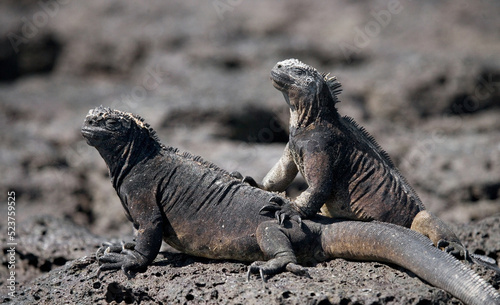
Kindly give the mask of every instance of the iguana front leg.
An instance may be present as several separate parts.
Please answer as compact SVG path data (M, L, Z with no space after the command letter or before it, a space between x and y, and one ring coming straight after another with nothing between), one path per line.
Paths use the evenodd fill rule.
M326 202L331 195L333 187L333 179L330 175L331 171L331 167L335 162L331 160L331 155L316 149L316 152L306 155L303 163L305 164L303 174L309 187L294 200L292 201L285 200L281 197L271 198L271 205L266 205L260 210L274 212L281 225L286 218L293 219L300 223L302 218L310 218L319 212L321 208ZM308 158L314 159L308 162Z
M322 148L320 142L311 140L307 142L307 152L303 157L302 163L304 166L302 173L309 187L293 201L284 200L280 197L275 197L279 200L270 199L270 204L263 207L262 211L270 211L274 212L281 225L286 218L293 219L300 223L302 217L309 218L318 213L331 194L333 186L333 179L330 174L332 172L332 167L336 164L335 156L328 153L327 149ZM262 184L265 189L271 191L284 191L298 174L298 168L288 143L282 156L278 162L269 172L263 180Z
M308 153L303 156L303 161L304 167L302 173L309 187L297 197L293 202L293 204L302 217L309 218L318 213L323 205L328 201L333 191L334 177L330 176L333 171L332 168L336 163L333 156L329 154L327 150L319 148L313 147Z
M288 143L285 148L283 154L279 160L266 175L262 181L262 185L263 189L270 191L281 192L286 190L298 173L298 168L293 158L293 156Z
M135 245L130 244L121 246L117 246L113 244L107 244L99 249L96 256L100 265L99 271L122 269L126 274L130 271L139 271L145 269L156 257L161 246L163 229L162 226L162 216L158 207L154 201L154 196L149 197L146 202L134 203L129 205L130 215L137 230L136 242Z

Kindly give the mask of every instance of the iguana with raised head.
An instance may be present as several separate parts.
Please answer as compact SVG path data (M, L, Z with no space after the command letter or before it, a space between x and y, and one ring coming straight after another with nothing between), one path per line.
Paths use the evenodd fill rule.
M123 269L126 273L140 271L152 263L159 251L162 240L178 250L191 255L217 259L229 259L250 262L249 273L260 273L262 278L287 270L301 275L307 272L296 262L327 259L338 257L356 260L373 260L397 264L411 271L430 283L448 291L468 304L500 304L500 296L496 290L467 267L448 254L434 248L426 238L415 232L396 225L372 222L341 221L319 216L311 220L306 220L300 225L296 222L285 222L283 226L269 217L258 213L262 206L277 195L251 186L216 166L197 157L160 144L154 131L138 116L102 107L90 111L83 124L82 133L88 143L96 148L107 164L113 185L129 218L137 229L136 244L123 246L112 244L104 245L97 254L101 270Z
M339 114L335 106L339 101L337 96L341 91L341 84L333 77L319 73L316 69L295 59L289 59L276 63L271 72L271 79L275 88L282 92L290 110L290 137L282 156L278 162L264 178L259 187L271 191L285 191L300 170L309 187L292 202L283 201L277 212L278 217L292 216L304 218L310 218L321 210L324 215L331 217L343 217L351 219L367 221L376 220L395 224L410 228L430 238L435 245L457 255L466 256L466 250L456 236L442 221L427 210L414 190L393 163L388 155L375 141L371 135L351 118ZM251 177L245 177L244 181L257 185ZM264 209L273 210L277 206L269 205Z

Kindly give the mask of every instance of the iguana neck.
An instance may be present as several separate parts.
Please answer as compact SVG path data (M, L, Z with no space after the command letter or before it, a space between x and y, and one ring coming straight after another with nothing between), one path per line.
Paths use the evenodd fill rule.
M131 140L123 145L116 146L112 151L100 152L107 165L111 179L112 185L117 191L125 177L135 165L144 160L151 158L161 150L161 146L152 139L148 137L131 135Z
M290 107L290 129L299 129L306 128L314 124L321 122L325 122L334 123L339 120L340 116L335 107L335 102L333 101L329 92L322 92L328 90L325 85L323 91L313 96L308 96L300 95L291 97L284 92L284 96Z

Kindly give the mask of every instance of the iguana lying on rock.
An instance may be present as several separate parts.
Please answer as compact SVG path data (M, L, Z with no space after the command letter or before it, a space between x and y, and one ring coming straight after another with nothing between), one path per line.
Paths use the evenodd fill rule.
M266 210L278 209L277 213L282 219L286 216L308 218L321 211L324 215L332 217L342 217L365 221L376 220L395 224L410 228L430 238L437 247L444 248L455 255L467 256L465 249L454 233L438 218L426 210L418 196L393 163L387 154L364 129L358 126L352 118L340 116L335 106L338 101L337 96L341 91L341 85L334 77L330 78L296 59L289 59L277 63L271 71L271 79L275 88L282 92L290 109L290 137L281 158L265 177L259 187L271 191L285 191L300 170L309 187L292 202L280 202L281 207L269 205ZM246 177L244 180L256 185L251 177Z
M448 291L468 304L500 304L500 296L497 291L464 265L448 254L433 247L427 239L418 233L396 225L370 222L341 221L319 216L300 225L295 222L285 222L285 227L259 212L262 205L278 195L251 186L232 176L227 172L197 157L160 144L153 130L139 116L99 107L90 111L81 130L89 145L96 147L108 166L112 184L116 190L129 219L137 230L136 244L123 247L107 244L97 252L101 270L123 269L126 273L143 269L153 262L159 251L162 239L171 246L187 254L209 258L254 262L249 268L249 273L260 273L262 278L286 270L299 274L307 273L297 262L315 260L319 261L337 257L358 260L372 260L394 263L410 270L428 282Z

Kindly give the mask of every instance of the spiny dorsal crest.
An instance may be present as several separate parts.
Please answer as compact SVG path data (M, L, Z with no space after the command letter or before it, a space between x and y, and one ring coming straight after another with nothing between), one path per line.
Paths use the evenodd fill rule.
M336 103L340 102L339 98L338 100L338 95L342 92L342 88L341 83L337 80L336 76L329 77L330 73L323 73L322 75L325 83L328 87L334 101Z

